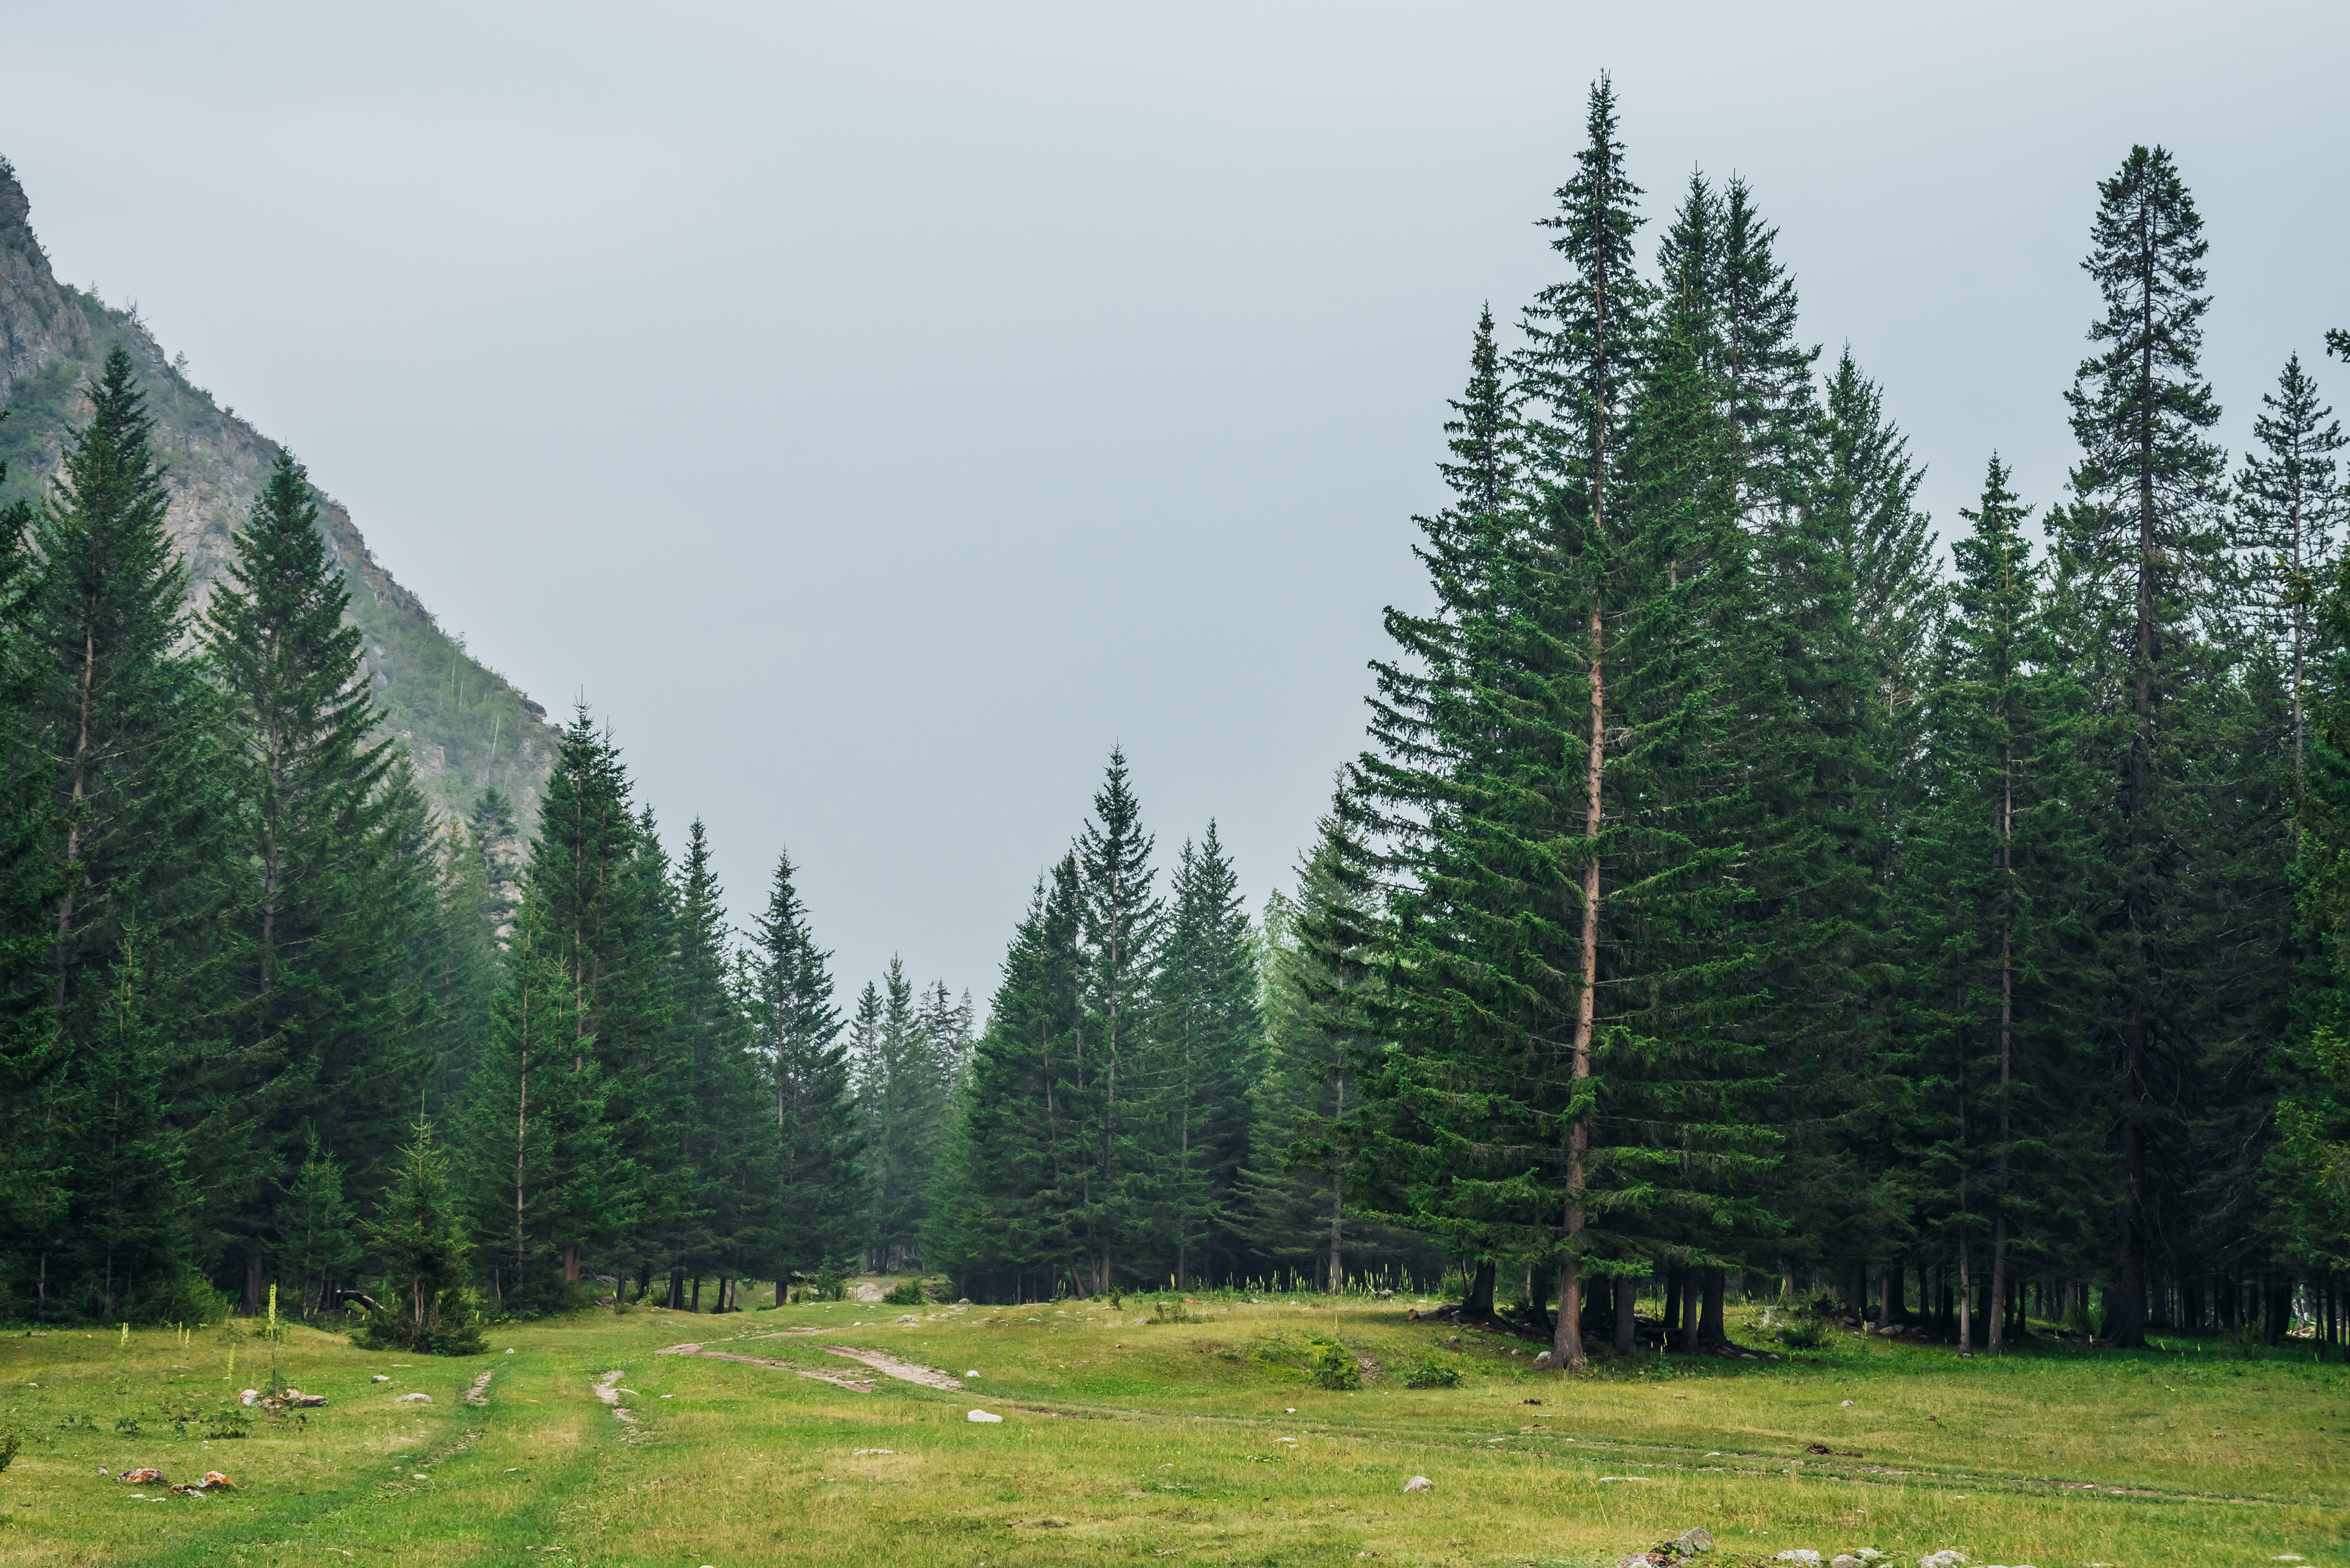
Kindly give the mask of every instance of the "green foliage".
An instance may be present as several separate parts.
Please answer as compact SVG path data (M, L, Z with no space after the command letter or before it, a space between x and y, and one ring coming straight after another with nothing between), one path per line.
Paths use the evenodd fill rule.
M828 1255L819 1262L809 1289L813 1300L837 1302L846 1299L848 1283L855 1272L855 1261Z
M1159 1324L1187 1323L1194 1321L1183 1298L1173 1295L1160 1295L1152 1300L1153 1315L1151 1321Z
M1454 1360L1430 1355L1424 1355L1406 1363L1402 1368L1404 1386L1417 1389L1458 1387L1461 1382L1461 1371Z
M1337 1391L1355 1390L1363 1387L1362 1373L1357 1358L1336 1339L1317 1335L1310 1338L1307 1367L1309 1377L1316 1387Z
M447 1158L435 1143L431 1120L419 1118L409 1145L400 1152L394 1176L367 1231L384 1272L384 1299L352 1337L364 1347L445 1355L480 1354L485 1346L464 1286L470 1252L451 1187Z
M777 1280L809 1270L862 1242L867 1205L858 1113L827 954L816 946L810 916L797 891L789 853L779 853L765 911L753 925L748 1001L754 1050L763 1059L777 1142L774 1177L776 1220L769 1254Z
M930 1303L920 1281L910 1279L899 1282L880 1298L883 1305L919 1306Z

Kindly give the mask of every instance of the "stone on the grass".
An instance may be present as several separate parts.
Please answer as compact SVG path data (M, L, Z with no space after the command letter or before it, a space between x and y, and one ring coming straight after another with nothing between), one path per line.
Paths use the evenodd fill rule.
M248 1407L255 1406L260 1401L261 1397L258 1390L254 1388L247 1388L239 1395L239 1402L241 1406Z
M140 1468L124 1471L118 1479L124 1482L140 1485L147 1485L163 1481L164 1476L159 1469L149 1468Z
M1814 1549L1787 1549L1775 1554L1773 1560L1808 1565L1808 1568L1817 1568L1822 1562L1821 1554Z
M234 1490L235 1483L224 1473L217 1470L209 1470L203 1476L200 1484L208 1487L221 1487Z
M422 1392L413 1392L395 1397L394 1403L418 1403L430 1404L432 1400L430 1395Z
M978 1409L972 1409L967 1413L966 1421L972 1423L1000 1423L1003 1420L1003 1417Z
M306 1394L297 1389L288 1388L285 1397L285 1403L291 1406L305 1407L322 1407L328 1404L328 1397L322 1395Z
M1534 1363L1537 1366L1544 1366L1551 1362L1553 1358L1553 1352L1546 1350L1537 1355Z
M371 1376L371 1382L380 1383L390 1381L388 1375L378 1374Z
M1954 1549L1946 1549L1928 1554L1918 1560L1918 1568L1965 1568L1970 1560Z
M1677 1554L1684 1556L1693 1555L1711 1551L1714 1543L1710 1532L1701 1527L1690 1529L1669 1543Z
M1406 1493L1433 1490L1433 1481L1425 1476L1415 1476L1409 1479L1402 1489Z

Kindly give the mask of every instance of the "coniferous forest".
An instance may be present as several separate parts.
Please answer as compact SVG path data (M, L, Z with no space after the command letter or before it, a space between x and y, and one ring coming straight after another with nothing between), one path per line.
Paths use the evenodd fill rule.
M282 458L201 606L165 534L162 467L130 357L111 353L46 494L0 515L0 1314L33 1320L188 1322L280 1300L402 1350L479 1349L483 1324L623 1299L727 1312L873 1270L942 1276L952 1293L1004 1301L1298 1278L1321 1290L1406 1277L1548 1322L1557 1366L1635 1347L1634 1300L1662 1286L1672 1344L1721 1344L1726 1300L1807 1290L1998 1353L2036 1318L2131 1347L2159 1327L2309 1334L2339 1355L2350 1224L2350 573L2336 545L2350 492L2321 377L2350 343L2279 344L2245 452L2215 443L2223 397L2200 369L2209 240L2172 153L2137 146L2084 204L2094 312L2065 399L2078 454L2061 493L2032 496L1986 452L1975 504L1937 524L1916 504L1923 472L1861 363L1807 344L1760 192L1700 175L1657 200L1628 182L1612 87L1602 78L1544 229L1555 282L1470 327L1455 415L1430 438L1451 499L1419 523L1415 587L1368 678L1368 726L1284 889L1253 911L1212 820L1170 846L1115 749L1072 839L1008 905L1001 976L979 1000L896 962L874 978L839 976L795 877L823 824L776 823L772 880L730 908L700 821L667 830L634 789L616 730L583 708L569 720L522 861L504 861L515 807L493 789L462 819L430 803L384 723L304 469Z

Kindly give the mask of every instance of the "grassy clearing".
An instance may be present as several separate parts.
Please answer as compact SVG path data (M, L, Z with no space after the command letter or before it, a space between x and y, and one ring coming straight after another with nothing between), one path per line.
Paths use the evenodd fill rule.
M1157 1323L1147 1305L916 1310L851 1302L709 1317L646 1309L495 1332L490 1356L445 1361L372 1353L297 1328L277 1353L286 1380L333 1401L302 1426L260 1423L249 1438L208 1439L147 1418L134 1436L115 1422L197 1398L213 1407L266 1376L267 1347L235 1325L198 1332L0 1336L0 1417L25 1443L0 1483L0 1563L741 1564L802 1562L979 1567L1174 1559L1191 1563L1599 1563L1699 1523L1715 1532L1721 1561L1875 1544L1904 1561L1950 1545L1981 1563L2163 1565L2303 1561L2350 1565L2350 1379L2341 1368L2187 1350L2134 1355L2038 1348L2001 1364L1851 1337L1786 1366L1652 1358L1572 1380L1537 1372L1505 1342L1404 1320L1404 1303L1291 1304L1292 1299L1193 1306L1194 1322ZM974 1378L955 1393L881 1376L819 1347L853 1345ZM143 1464L184 1481L220 1468L239 1489L196 1501L97 1476ZM1360 1392L1316 1388L1304 1370L1318 1335L1372 1365ZM1430 1357L1464 1372L1459 1387L1405 1389L1399 1369ZM870 1394L795 1375L793 1366L871 1377ZM778 1366L655 1353L685 1341ZM593 1385L614 1370L630 1427L597 1398ZM483 1370L494 1374L484 1408L461 1397ZM972 1407L1003 1414L1003 1425L969 1424ZM1410 1475L1432 1478L1432 1492L1403 1494Z

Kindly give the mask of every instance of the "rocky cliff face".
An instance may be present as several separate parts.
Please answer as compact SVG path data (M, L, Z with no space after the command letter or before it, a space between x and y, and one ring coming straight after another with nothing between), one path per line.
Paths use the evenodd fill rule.
M245 517L280 449L189 380L136 316L57 281L29 222L30 203L9 164L0 158L0 456L10 471L0 497L47 491L68 432L88 414L86 384L117 342L131 356L147 392L171 495L166 525L188 565L192 597L201 607L230 558L232 532ZM346 508L321 493L320 524L351 593L351 619L362 631L368 671L393 732L412 757L422 786L442 810L460 815L492 784L514 797L525 835L533 822L552 760L554 733L538 706L471 656L376 560Z

